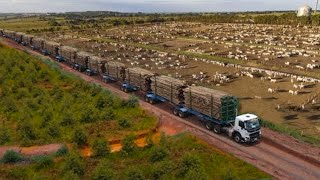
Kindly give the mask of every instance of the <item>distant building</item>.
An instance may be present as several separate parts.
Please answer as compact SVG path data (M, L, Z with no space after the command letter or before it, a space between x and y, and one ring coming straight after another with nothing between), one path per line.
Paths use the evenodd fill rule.
M310 17L312 12L312 8L309 6L307 5L303 5L305 6L301 6L298 10L297 15L299 17L301 17L305 16Z

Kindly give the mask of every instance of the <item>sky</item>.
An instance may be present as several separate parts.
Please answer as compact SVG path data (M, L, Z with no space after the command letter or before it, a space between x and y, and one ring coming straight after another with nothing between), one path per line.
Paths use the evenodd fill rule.
M96 10L109 11L132 12L220 12L243 11L255 11L278 10L293 10L298 9L298 7L306 4L314 8L317 0L0 0L0 13L25 12L59 12L82 11L92 11Z

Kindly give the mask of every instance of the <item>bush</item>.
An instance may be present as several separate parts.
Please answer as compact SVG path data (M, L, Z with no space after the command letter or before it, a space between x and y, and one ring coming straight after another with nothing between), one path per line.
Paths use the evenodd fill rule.
M70 153L67 157L64 166L64 171L67 172L69 171L80 176L84 174L85 168L84 164L80 156L74 153Z
M62 180L79 180L80 178L78 177L80 176L71 171L69 171L65 173L64 174L62 178Z
M12 150L9 150L5 152L1 161L4 163L16 163L22 161L23 159L20 153L17 152Z
M135 96L129 96L131 97L127 100L123 101L123 106L130 108L134 108L139 106L139 98Z
M77 144L78 147L82 147L86 145L87 145L87 136L84 132L84 130L80 129L76 129L73 134L73 139L72 137L73 142Z
M104 111L101 113L100 119L104 121L109 121L114 120L115 116L114 111L112 109L108 109Z
M69 151L67 146L65 145L64 145L59 149L58 150L55 154L56 157L60 157L65 155L68 154Z
M130 121L129 121L126 119L122 119L118 120L118 123L120 127L125 128L129 128L131 125Z
M195 155L187 154L182 159L179 165L178 174L178 176L185 176L189 171L196 170L201 168L201 163L200 159L196 156Z
M103 162L98 165L94 171L93 176L92 174L92 179L95 180L109 180L113 178L113 176L114 176L112 171L110 167L109 169L109 165Z
M163 175L168 174L170 174L173 170L175 167L175 165L170 161L162 161L164 162L157 163L152 169L151 175L153 179L160 179Z
M128 180L142 180L146 179L140 169L132 168L134 169L129 169L126 174L127 174L127 176Z
M128 154L132 152L136 149L136 145L134 141L135 140L135 136L133 135L129 135L127 136L123 139L122 146L122 152L126 154Z
M34 157L33 160L36 164L36 168L38 169L47 168L51 167L54 163L54 161L52 157L48 156L37 156L39 157Z
M92 148L93 152L93 156L96 157L103 157L107 155L110 151L110 149L108 145L108 142L104 139L96 139L93 144Z
M152 149L151 155L149 160L154 163L155 162L161 161L168 155L168 151L165 148L161 147L156 147Z

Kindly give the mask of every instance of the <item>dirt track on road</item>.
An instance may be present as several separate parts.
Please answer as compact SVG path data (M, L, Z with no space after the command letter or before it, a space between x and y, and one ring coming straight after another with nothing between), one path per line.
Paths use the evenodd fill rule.
M161 123L160 129L162 129L171 135L183 132L188 132L211 145L216 147L224 151L228 152L245 161L270 174L278 179L306 179L310 180L315 179L319 179L320 175L320 167L317 163L317 159L320 155L318 148L302 143L294 142L298 144L290 148L294 150L297 146L299 151L298 153L302 156L299 156L281 147L278 147L277 144L267 143L263 141L261 143L253 145L244 145L235 143L227 137L217 135L205 129L196 121L192 118L186 119L186 120L179 118L168 112L170 109L167 105L161 104L154 106L142 101L140 101L141 106L155 115L160 119ZM74 74L89 82L97 84L124 98L128 98L129 94L123 92L118 88L117 84L105 84L96 77L90 77L74 70L65 64L60 64L60 67L64 70ZM26 50L30 53L39 56L39 54L27 48L15 44L11 42L5 41L6 44L21 50ZM314 162L304 158L304 155L308 155L316 161ZM275 143L277 138L277 133L274 132L272 138L275 138ZM279 134L279 139L284 140L282 135ZM290 143L286 142L286 146L290 147ZM263 130L263 135L267 136L264 132ZM287 140L291 140L289 136Z

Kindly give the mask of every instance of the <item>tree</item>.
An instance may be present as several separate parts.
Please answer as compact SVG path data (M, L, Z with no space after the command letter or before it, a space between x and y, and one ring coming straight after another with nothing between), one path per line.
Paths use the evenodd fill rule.
M149 160L154 163L155 162L161 161L168 155L168 151L165 148L161 147L154 147L152 150L151 155Z
M110 148L107 141L104 139L96 139L93 144L92 148L93 152L93 156L96 157L103 157L107 155L110 151Z
M82 147L86 145L87 145L87 136L84 132L84 130L78 128L74 131L73 135L73 139L72 137L73 142L77 144L78 147Z
M112 179L114 175L113 176L113 172L109 166L109 164L105 162L103 162L99 164L94 171L92 177L93 180L108 180Z
M197 170L201 168L201 163L200 159L196 156L191 154L187 154L183 156L181 161L179 165L178 174L178 176L185 176L188 172L193 170Z
M20 153L17 152L12 150L9 150L5 152L1 161L4 163L15 163L23 160L23 159Z
M128 135L123 139L122 146L122 152L126 154L128 154L132 152L136 149L136 145L134 141L135 140L135 136L133 135Z
M71 171L72 172L80 176L84 174L85 168L82 158L77 154L73 152L74 153L70 153L67 157L63 168L65 172Z

